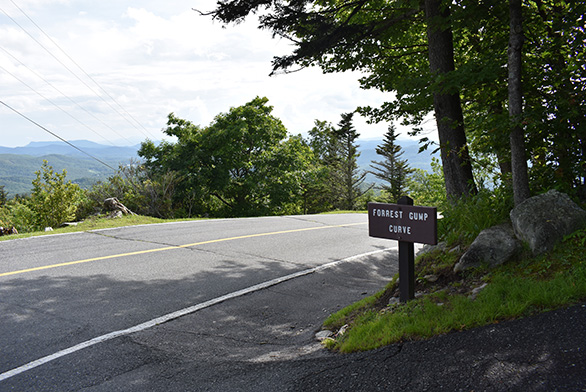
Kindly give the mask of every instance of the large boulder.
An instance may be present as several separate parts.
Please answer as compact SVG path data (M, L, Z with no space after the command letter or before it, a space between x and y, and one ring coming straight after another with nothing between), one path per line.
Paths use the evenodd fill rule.
M483 230L474 241L455 266L453 271L458 272L485 264L492 267L505 263L521 251L522 245L520 241L516 239L511 225L500 225Z
M570 199L568 195L555 190L551 190L546 193L530 198L521 203L510 212L510 216L514 231L518 238L526 242L535 255L541 254L550 250L566 236L586 226L586 212Z

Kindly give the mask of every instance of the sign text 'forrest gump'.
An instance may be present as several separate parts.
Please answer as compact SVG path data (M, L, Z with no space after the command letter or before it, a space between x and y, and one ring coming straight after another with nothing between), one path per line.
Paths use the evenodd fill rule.
M405 302L414 298L414 249L413 242L437 245L437 207L413 206L413 200L406 195L399 199L398 204L374 203L368 203L369 236L373 237L398 240L399 244L399 281L400 301Z

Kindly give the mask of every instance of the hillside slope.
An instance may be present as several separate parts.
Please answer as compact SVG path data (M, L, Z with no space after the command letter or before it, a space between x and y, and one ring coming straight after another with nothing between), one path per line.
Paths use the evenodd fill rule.
M35 174L42 166L43 160L47 160L54 170L60 172L65 168L67 172L67 178L83 187L88 187L98 181L103 180L115 173L112 169L85 154L62 142L32 142L26 146L13 148L5 147L0 147L0 185L4 185L4 190L9 193L9 197L18 194L25 194L30 192ZM133 159L138 159L137 152L139 146L120 147L108 146L84 140L70 142L84 151L115 169L121 164L126 164Z

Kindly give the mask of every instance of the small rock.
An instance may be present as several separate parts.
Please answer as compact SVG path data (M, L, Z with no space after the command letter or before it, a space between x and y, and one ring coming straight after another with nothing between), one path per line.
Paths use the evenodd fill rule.
M424 278L425 280L432 283L437 281L440 278L436 275L428 275L424 276Z
M400 301L399 297L391 297L389 300L388 305L395 305L400 303Z
M477 296L483 289L487 287L488 284L486 283L483 284L473 289L468 297L469 299L474 300L475 300Z
M315 336L316 340L320 341L320 342L326 339L330 338L334 335L332 331L326 330L322 330L315 334Z
M342 326L336 335L338 336L342 336L346 332L349 327L349 325L347 324L343 326Z
M45 227L44 231L47 232L53 231L53 228L51 227Z
M123 212L119 210L118 210L110 213L107 217L107 218L111 219L122 218L123 214Z
M417 253L417 257L418 256L432 252L437 249L441 250L439 251L443 251L447 248L447 243L445 242L440 242L436 245L426 245L421 248Z

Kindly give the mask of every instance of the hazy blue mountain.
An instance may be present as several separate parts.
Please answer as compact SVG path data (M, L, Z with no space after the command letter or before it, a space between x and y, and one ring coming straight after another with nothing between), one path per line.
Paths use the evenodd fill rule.
M105 145L85 140L75 140L69 142L87 153L86 154L63 142L58 141L52 142L32 142L23 147L0 147L0 154L7 154L28 155L37 157L51 154L75 157L88 157L87 154L102 159L118 159L125 160L132 156L136 156L138 150L140 145L122 147Z
M35 177L34 172L39 170L44 160L48 161L51 166L57 171L67 170L67 178L73 182L79 183L83 187L88 187L100 180L104 180L115 172L109 168L63 142L33 142L23 147L0 147L0 183L10 195L29 193L32 187L32 182ZM71 143L114 168L117 169L120 164L126 164L133 159L138 159L137 152L140 145L121 147L110 146L84 140L71 141ZM406 160L411 168L419 168L430 171L431 156L429 151L418 154L419 145L417 141L407 140L398 140L404 151L402 158ZM380 161L381 157L376 154L375 149L378 145L382 144L382 140L358 140L360 155L358 162L360 169L366 171L373 160ZM366 182L376 182L375 176L369 175Z
M397 144L401 146L403 150L403 155L400 157L408 162L409 167L422 169L431 172L431 160L432 162L431 148L418 154L419 148L419 142L415 140L397 140ZM375 150L377 146L383 143L382 139L380 140L368 139L370 140L358 140L360 155L357 161L359 168L364 171L371 170L370 165L372 161L382 161L384 158L377 154ZM368 174L365 182L378 182L379 180L372 175Z
M107 179L115 171L63 142L57 141L53 142L33 142L23 147L0 147L0 185L4 185L5 191L9 193L9 197L18 194L30 193L35 176L34 172L40 169L44 160L48 161L55 171L67 170L67 178L73 182L78 183L83 187L89 187L97 181ZM115 169L121 164L126 164L133 159L138 159L137 152L139 145L124 147L108 146L84 140L71 141L72 144Z

